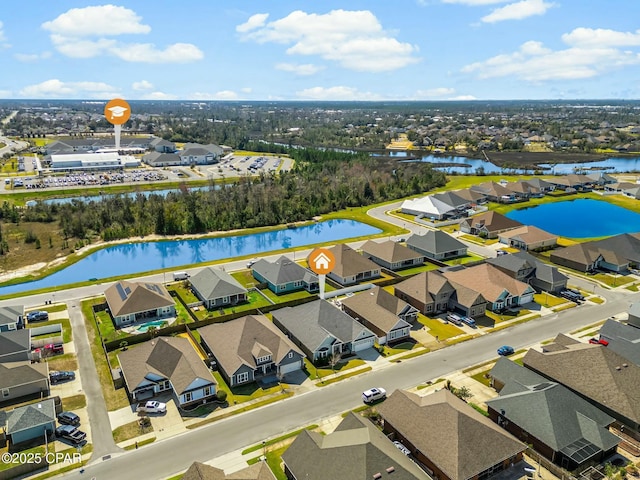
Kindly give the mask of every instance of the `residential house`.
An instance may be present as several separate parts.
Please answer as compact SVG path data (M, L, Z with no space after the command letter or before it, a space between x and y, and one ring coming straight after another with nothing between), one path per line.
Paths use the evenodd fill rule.
M486 478L505 470L521 460L526 446L445 388L433 393L423 396L400 390L394 391L385 402L376 407L384 422L383 433L404 445L433 478L444 480L462 480Z
M583 343L561 334L552 343L544 346L542 352L530 348L523 358L524 366L552 381L562 384L617 420L627 428L638 432L640 425L640 404L637 397L637 387L640 383L640 367L614 351L603 346Z
M634 183L628 182L621 182L615 181L617 182L607 184L603 187L605 191L610 192L622 193L627 190L633 188L638 187L638 185Z
M388 240L379 243L372 240L369 240L362 245L361 249L364 256L382 267L392 271L423 265L425 256L396 242Z
M159 137L156 137L150 142L149 147L157 152L162 153L173 153L177 150L174 143Z
M7 413L6 422L6 434L12 445L19 444L36 440L45 443L45 435L50 438L53 436L55 430L56 418L55 404L54 399L46 399L36 403L16 408Z
M508 182L502 185L514 193L518 198L522 199L526 199L540 197L544 196L544 193L537 187L531 184L526 181L520 180L522 181Z
M175 153L169 153L165 152L153 151L142 156L142 161L148 165L156 168L172 166L177 166L181 165L181 160L179 155Z
M50 390L48 362L36 363L26 362L0 363L0 402L14 402L25 397L37 396L41 398L49 395Z
M371 421L350 411L331 434L324 435L304 428L282 455L285 474L288 480L325 480L332 479L365 480L389 478L396 480L431 480L431 478L408 457L401 452Z
M26 328L25 329L5 331L6 332L0 332L0 363L26 361L31 359L31 334L30 329Z
M629 308L628 317L627 323L632 326L637 327L635 328L640 328L640 302L636 302L631 304Z
M289 340L269 319L262 315L249 315L226 322L212 324L198 329L203 345L212 355L216 361L220 371L231 387L252 382L259 378L267 376L275 376L280 377L293 372L300 371L304 365L304 353Z
M441 261L455 258L467 255L467 246L463 243L445 232L440 230L429 230L424 235L414 234L409 237L406 243L409 248L427 257L427 258Z
M344 312L357 320L377 335L379 344L395 343L410 339L411 323L415 322L418 310L402 300L383 289L377 286L372 289L341 300L341 306Z
M590 191L593 180L587 176L582 174L570 174L568 175L553 177L547 179L548 182L553 184L556 188L567 192L584 191Z
M537 177L535 177L525 181L530 185L541 193L544 194L548 193L554 190L555 186L551 183L547 181L541 179Z
M329 249L334 256L335 260L335 265L333 269L327 276L329 278L344 286L375 279L380 277L381 267L358 253L346 244L339 244Z
M266 283L269 289L276 294L281 294L301 290L305 290L311 293L319 291L319 283L317 275L285 256L282 256L274 262L270 262L264 259L258 260L251 268L253 277L260 283Z
M494 258L490 258L485 261L489 264L492 265L513 278L522 282L528 283L537 290L549 292L559 292L567 288L568 277L560 272L556 267L540 261L525 251L511 254L498 256Z
M233 277L228 273L220 269L211 267L206 267L188 279L195 295L201 300L207 309L212 309L219 308L240 303L247 302L247 298L248 290L244 287Z
M517 307L533 301L535 289L528 284L515 279L492 265L485 263L471 267L447 271L442 274L449 280L455 282L481 294L488 303L487 308L493 311L500 311L508 308Z
M466 188L468 189L455 190L454 192L457 196L462 198L468 202L469 202L469 206L473 208L479 204L483 204L487 202L487 198L483 193L476 191Z
M183 149L176 152L179 157L180 157L181 165L200 165L216 163L223 154L222 148L213 144L203 145L192 143L188 143L184 145Z
M3 332L11 330L16 330L24 327L25 321L24 319L25 315L25 309L24 305L9 305L0 307L0 332Z
M193 463L181 477L181 480L277 480L271 471L267 462L261 461L253 464L238 471L226 475L223 470L197 461Z
M616 178L610 175L605 172L598 171L593 173L590 173L586 175L589 179L594 185L605 186L603 185L611 184L617 182Z
M460 231L485 238L491 239L496 238L503 232L522 226L523 224L494 211L487 211L487 212L471 217L462 220L460 224Z
M523 250L536 250L556 247L558 237L534 226L525 225L514 229L504 232L499 235L499 241L504 244Z
M470 207L473 202L467 198L460 196L455 192L442 192L444 193L433 194L420 198L405 200L401 206L401 212L427 218L434 220L441 220L463 214L464 211Z
M415 307L421 313L432 316L450 310L459 311L465 315L472 317L484 315L487 302L481 294L455 282L451 282L438 271L429 271L417 274L395 285L394 295Z
M187 339L182 337L158 337L121 352L117 355L129 394L133 401L140 401L164 393L172 393L179 408L198 404L216 397L216 383L208 368Z
M603 412L559 383L553 382L505 358L501 358L488 374L502 385L499 396L486 402L488 408L489 418L516 437L530 445L539 453L549 460L568 470L582 469L605 460L615 453L620 438L609 432L608 427L614 422L614 418Z
M164 285L145 282L133 282L122 280L112 285L105 290L106 301L111 315L116 326L119 327L146 319L154 319L175 316L175 302Z
M293 307L286 307L272 311L273 322L281 330L314 362L338 355L356 353L373 347L376 337L374 333L351 317L325 300L318 300Z
M513 191L498 183L491 181L471 186L470 189L485 195L488 201L499 203L509 203L517 201L521 199L521 195Z
M583 272L592 271L600 268L616 272L625 272L630 268L634 268L640 265L640 233L630 234L626 233L599 240L582 243L554 251L550 256L550 260L557 264Z
M608 348L637 365L640 366L640 328L628 325L608 318L601 327L599 333L599 338L608 341Z

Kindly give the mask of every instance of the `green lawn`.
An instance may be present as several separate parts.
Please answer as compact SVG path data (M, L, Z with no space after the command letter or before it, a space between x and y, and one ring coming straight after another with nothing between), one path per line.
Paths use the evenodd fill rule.
M444 261L447 265L460 265L481 260L483 260L484 257L471 253L468 253L468 254L462 257Z
M250 288L254 286L259 282L254 278L250 269L238 271L230 273L233 278L234 278L242 285L246 288Z
M129 335L116 328L110 315L106 310L102 310L96 314L100 335L105 342L115 340L122 337L128 336ZM98 301L97 303L102 303L102 301Z
M411 342L405 342L395 345L391 347L388 345L384 345L383 348L382 356L386 357L397 354L406 353L411 350L419 344L414 341Z
M179 295L186 304L196 303L200 301L189 286L185 286L183 282L178 282L168 289L169 292L174 291Z
M55 320L51 320L44 322L39 322L27 323L27 328L32 328L51 325L60 324L62 327L62 333L63 343L69 343L72 339L72 331L69 318L62 318ZM51 336L51 333L44 336Z
M311 380L320 379L328 375L335 373L343 372L353 368L365 365L365 361L358 358L339 362L333 369L329 366L321 367L317 367L312 364L313 363L306 358L304 359L306 370Z
M491 386L490 383L490 379L485 377L485 375L491 370L489 369L484 371L483 371L471 376L473 379L481 383L486 386Z
M282 388L278 385L265 389L262 388L255 382L236 387L230 388L222 376L218 371L213 371L213 375L218 385L218 390L224 390L227 394L226 400L230 406L231 405L242 403L275 393L281 392Z
M86 398L84 394L72 395L74 396L66 397L62 398L62 405L64 410L69 410L71 411L83 408L86 406Z
M427 317L419 313L417 319L417 320L428 328L431 335L438 338L440 341L453 337L464 334L464 331L454 325L449 323L445 324L442 320Z
M485 313L486 316L494 320L495 323L500 323L500 322L512 320L525 315L531 313L531 311L526 309L521 309L514 312L508 311L501 313L497 313L487 310Z
M491 245L496 243L499 241L497 238L493 239L486 239L478 236L466 234L464 234L459 237L459 238L476 244L483 245Z
M617 287L632 283L635 279L629 276L619 275L604 273L598 273L589 277L592 278L608 286L613 287Z
M437 265L430 263L425 263L425 264L418 266L410 268L399 270L395 272L401 276L409 276L439 268Z
M539 294L534 294L534 301L540 305L547 307L553 307L567 303L567 299L557 297L551 294L545 293L541 293Z
M307 297L313 295L305 290L300 290L300 291L277 295L267 288L260 291L274 303L280 303ZM328 285L326 285L325 291L327 292L333 290L335 290Z
M272 304L265 297L255 290L250 290L247 295L248 302L239 304L221 309L209 310L207 313L207 317L213 317L250 310L267 306ZM197 315L200 312L196 312Z
M114 440L117 443L132 439L138 436L148 433L152 432L154 430L152 424L148 427L141 427L137 420L132 422L122 425L113 430L113 434Z

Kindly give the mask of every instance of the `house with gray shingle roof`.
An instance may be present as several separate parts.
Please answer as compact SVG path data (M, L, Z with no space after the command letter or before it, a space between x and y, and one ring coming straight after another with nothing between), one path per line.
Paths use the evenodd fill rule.
M282 455L285 473L288 479L296 480L327 480L331 479L366 480L387 478L397 480L432 480L420 467L404 454L369 420L351 412L340 423L332 433L325 435L308 430L303 430Z
M601 345L586 344L560 334L553 343L545 345L543 353L531 348L523 358L524 366L552 381L562 384L623 424L624 426L637 432L640 428L640 402L638 402L638 385L640 385L640 367L621 355Z
M418 461L434 473L434 478L450 480L466 480L476 478L484 478L499 471L505 470L515 463L520 461L526 448L524 444L446 389L423 396L400 390L394 391L385 402L376 407L384 421L383 433L404 445Z
M440 230L429 230L424 235L414 234L407 239L407 247L429 258L442 261L467 255L467 246L463 243L445 232Z
M375 279L380 277L381 267L372 261L359 254L349 246L345 244L339 244L328 249L333 253L335 260L335 266L331 272L326 276L344 286Z
M151 141L149 145L154 151L161 153L171 153L175 152L176 148L174 143L159 137L155 137Z
M228 273L220 269L210 267L206 267L188 279L195 295L202 301L207 309L212 309L242 303L247 301L248 290L241 285L237 280Z
M528 283L538 290L552 292L559 292L567 287L568 277L560 272L557 267L545 263L540 261L527 252L518 252L487 259L486 262L492 265L508 275L522 282Z
M259 378L270 375L279 377L302 369L303 365L304 353L266 317L262 315L249 315L226 322L212 324L198 329L204 345L217 361L220 371L230 386L234 386L255 381Z
M373 347L376 337L373 332L330 303L324 300L318 300L293 307L287 307L271 311L274 324L288 336L313 362L340 354L356 353Z
M165 392L173 393L175 399L179 407L194 405L215 398L217 385L214 378L202 359L194 349L188 339L181 337L158 337L120 352L117 356L129 394L133 401L140 401Z
M344 312L357 320L376 334L380 345L404 341L410 338L411 323L415 322L418 310L380 287L376 286L374 288L341 300L341 306Z
M122 280L112 285L105 290L105 296L109 311L117 328L144 319L154 319L175 316L175 302L164 285L146 282L133 282Z
M628 325L608 318L602 326L599 332L599 337L609 342L608 348L626 358L640 367L640 328Z
M145 163L153 167L177 166L181 164L181 160L178 154L172 153L154 151L143 155L142 160Z
M182 476L180 480L276 480L276 478L270 469L267 462L261 461L235 472L227 474L221 469L196 461L189 468Z
M45 434L49 437L53 436L55 429L56 415L54 399L46 399L36 403L17 408L7 413L6 422L6 434L13 445L36 440L40 440L45 444Z
M640 328L640 302L635 302L630 305L628 315L628 321L627 319L628 324L637 328Z
M266 283L269 289L276 294L281 294L301 290L305 290L311 293L319 291L319 285L318 276L294 261L283 255L274 262L270 262L265 259L258 260L251 268L253 277L259 282Z
M400 243L389 240L378 242L372 240L368 240L363 244L361 248L363 256L371 260L382 267L386 268L393 271L422 265L424 262L424 255L408 248Z
M553 251L550 256L550 260L555 263L566 267L585 272L601 268L616 272L626 272L628 268L640 265L640 233L626 233L599 240L581 243Z
M24 329L8 331L4 332L0 332L0 363L14 362L21 361L26 361L31 359L30 355L31 351L31 330L27 328Z
M25 309L24 305L8 305L0 307L0 332L19 329L24 326L24 321Z
M15 400L36 395L41 398L49 395L50 388L48 362L36 363L26 362L13 362L4 364L0 364L0 402L15 402Z
M220 146L212 144L204 145L193 143L188 143L184 145L183 149L176 152L180 159L182 165L203 164L209 164L216 163L223 154L223 150Z
M535 450L551 461L568 470L581 469L595 463L599 463L615 453L620 438L609 432L608 427L614 422L613 418L557 382L551 382L545 378L503 357L491 371L489 375L497 380L502 387L498 397L487 401L489 418L518 438L532 445Z

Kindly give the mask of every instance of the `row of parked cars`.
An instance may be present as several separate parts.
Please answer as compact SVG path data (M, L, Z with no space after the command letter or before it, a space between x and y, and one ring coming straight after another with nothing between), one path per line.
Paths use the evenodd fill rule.
M461 326L465 324L473 328L477 328L476 322L473 318L466 316L454 313L449 313L446 317L446 321L453 323L454 325Z
M568 289L565 289L560 292L560 296L567 299L572 301L578 304L582 303L585 299L585 298L578 290L572 289L566 288Z
M78 415L69 411L65 411L60 413L57 417L60 426L57 427L55 431L56 437L66 440L75 445L83 445L86 441L86 433L78 429L80 425L80 419Z

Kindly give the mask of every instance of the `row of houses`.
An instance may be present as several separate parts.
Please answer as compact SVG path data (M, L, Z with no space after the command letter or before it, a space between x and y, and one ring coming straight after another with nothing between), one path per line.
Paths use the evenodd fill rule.
M603 239L585 242L553 251L550 256L551 261L562 266L583 272L591 272L599 269L603 269L615 272L623 272L640 267L640 233L624 233Z

